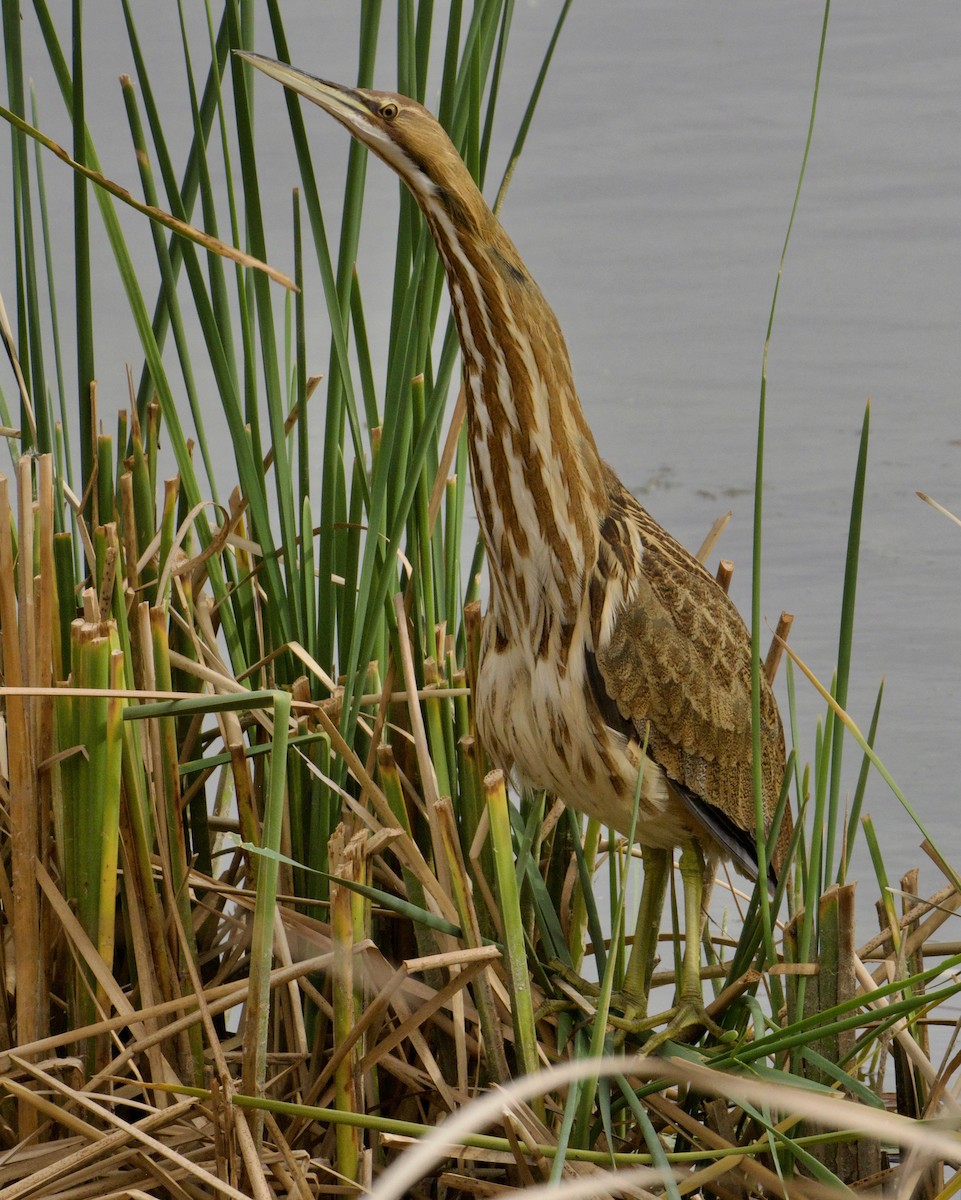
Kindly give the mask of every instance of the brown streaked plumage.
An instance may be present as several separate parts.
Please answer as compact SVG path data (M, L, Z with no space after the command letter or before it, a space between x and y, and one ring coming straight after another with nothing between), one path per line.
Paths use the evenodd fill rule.
M462 349L472 484L490 566L491 594L475 701L479 730L494 762L624 833L628 832L646 743L636 834L646 851L641 920L653 924L663 895L667 851L680 844L688 929L699 922L702 862L732 856L743 871L757 875L752 767L750 637L732 602L699 563L652 519L601 459L578 400L563 334L548 304L442 128L424 108L407 97L332 84L260 56L244 54L245 60L322 107L397 172L413 194L427 221L444 265ZM784 767L784 735L773 694L762 679L762 780L766 833L775 810ZM687 937L678 1028L703 1014L697 937ZM657 929L638 929L631 980L642 991L649 983ZM786 813L776 841L771 878L784 864L792 824Z

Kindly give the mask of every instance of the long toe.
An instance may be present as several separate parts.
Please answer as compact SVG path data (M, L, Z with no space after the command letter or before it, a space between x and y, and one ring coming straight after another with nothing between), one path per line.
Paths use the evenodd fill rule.
M653 1054L668 1042L691 1042L705 1029L717 1040L726 1040L729 1035L714 1020L707 1011L701 998L682 998L674 1008L653 1018L648 1018L639 1029L646 1028L654 1031L644 1044L644 1053Z

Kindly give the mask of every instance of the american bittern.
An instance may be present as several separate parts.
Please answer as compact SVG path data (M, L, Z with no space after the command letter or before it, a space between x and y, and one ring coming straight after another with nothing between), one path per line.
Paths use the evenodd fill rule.
M493 761L533 787L544 788L623 834L630 830L640 775L636 836L644 849L645 875L638 929L626 984L646 1007L670 851L680 845L686 928L682 978L671 1033L704 1017L699 944L703 866L730 857L747 874L757 877L756 821L752 778L751 643L735 606L700 563L657 524L601 459L575 390L566 344L556 317L441 126L421 105L401 95L343 87L254 54L244 59L324 109L402 177L427 221L444 266L462 350L473 493L490 566L491 587L475 701L478 729ZM767 682L762 680L761 709L763 807L767 834L775 811L784 768L784 739L777 706ZM784 863L792 823L785 813L772 857L771 880Z

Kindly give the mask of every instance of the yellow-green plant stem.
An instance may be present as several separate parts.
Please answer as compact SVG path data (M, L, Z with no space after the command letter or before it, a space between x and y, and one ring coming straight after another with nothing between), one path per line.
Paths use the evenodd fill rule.
M531 973L527 956L505 783L501 770L493 770L485 777L483 786L487 805L506 961L511 987L511 1011L520 1069L526 1074L532 1074L540 1067L531 985ZM541 1120L546 1120L542 1101L535 1107Z

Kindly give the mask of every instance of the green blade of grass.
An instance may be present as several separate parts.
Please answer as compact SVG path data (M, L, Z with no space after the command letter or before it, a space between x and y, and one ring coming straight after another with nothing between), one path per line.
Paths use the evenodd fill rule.
M851 661L861 533L870 421L870 401L866 406L862 425L851 507L841 606L837 669L834 694L840 707L846 708ZM835 852L839 826L844 822L841 810L841 777L843 742L843 727L838 724L832 742L826 845L824 857L824 878L829 878L834 872Z

